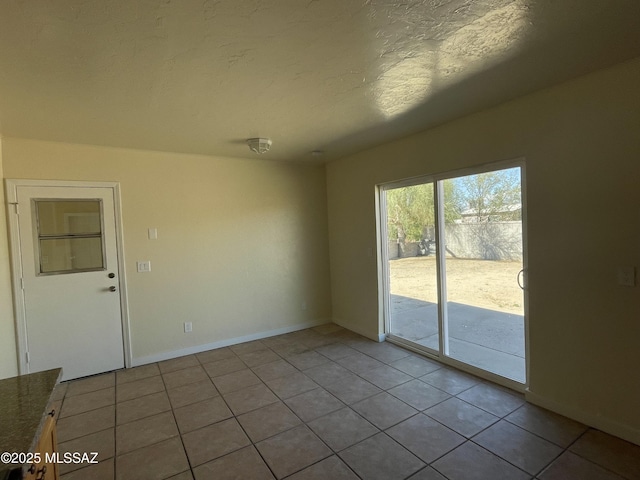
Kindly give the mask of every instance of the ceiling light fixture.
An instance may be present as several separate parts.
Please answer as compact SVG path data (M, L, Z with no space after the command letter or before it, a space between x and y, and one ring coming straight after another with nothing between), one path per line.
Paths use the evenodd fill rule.
M261 154L268 152L272 144L271 140L267 138L251 138L247 140L247 144L252 151L256 153Z

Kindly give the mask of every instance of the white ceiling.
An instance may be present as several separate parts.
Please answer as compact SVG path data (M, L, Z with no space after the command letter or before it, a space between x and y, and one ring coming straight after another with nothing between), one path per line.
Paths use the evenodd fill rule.
M272 150L262 157L279 160L312 161L311 150L324 150L323 160L331 160L403 136L553 84L640 55L640 0L233 0L1 0L0 5L0 135L153 150L255 158L244 142L248 137L265 136L273 140Z

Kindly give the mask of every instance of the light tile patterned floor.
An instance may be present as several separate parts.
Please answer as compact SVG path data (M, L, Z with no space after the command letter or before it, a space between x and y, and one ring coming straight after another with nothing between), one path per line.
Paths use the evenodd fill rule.
M640 479L640 447L526 403L522 396L387 343L378 344L331 324L320 327L66 383L57 388L59 450L63 452L99 452L100 463L93 465L61 465L62 480L201 480L234 478L251 479L370 479L457 480L476 479L603 480Z

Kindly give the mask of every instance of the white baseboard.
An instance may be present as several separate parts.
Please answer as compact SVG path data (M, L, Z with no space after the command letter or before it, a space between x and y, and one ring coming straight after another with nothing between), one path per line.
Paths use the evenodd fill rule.
M640 445L640 430L621 423L614 420L561 403L555 401L527 390L525 394L526 401L560 414L589 426L618 437L638 445Z
M386 338L386 334L382 333L375 335L370 332L366 332L358 328L354 328L354 326L350 324L348 325L340 319L334 317L332 321L336 324L346 329L363 336L371 340L378 342L383 342Z
M132 359L132 367L139 366L162 361L224 347L284 334L306 329L332 322L330 319L318 319L318 320L281 328L273 330L265 331L218 341L211 343L161 353Z

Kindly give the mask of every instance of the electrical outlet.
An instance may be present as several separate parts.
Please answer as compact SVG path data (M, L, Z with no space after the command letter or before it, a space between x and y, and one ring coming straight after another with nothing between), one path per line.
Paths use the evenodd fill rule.
M632 267L618 267L617 274L618 284L622 286L626 286L633 287L635 286L635 267L631 266Z
M184 322L184 331L185 333L189 333L192 332L192 322Z

